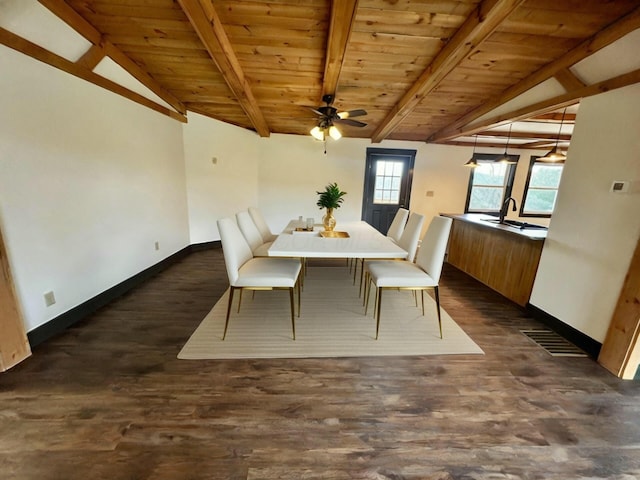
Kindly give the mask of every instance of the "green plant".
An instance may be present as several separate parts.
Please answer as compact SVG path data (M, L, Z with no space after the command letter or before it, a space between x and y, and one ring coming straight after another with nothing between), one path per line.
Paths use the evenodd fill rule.
M336 209L339 208L344 200L343 196L347 194L347 192L341 191L336 182L326 186L324 191L319 191L315 192L320 196L317 202L317 206L321 209L326 208Z

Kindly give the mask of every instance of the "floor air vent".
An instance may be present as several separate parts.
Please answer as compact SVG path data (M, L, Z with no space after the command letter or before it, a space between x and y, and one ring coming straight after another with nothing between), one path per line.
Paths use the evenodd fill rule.
M587 354L555 332L547 329L521 329L520 331L526 336L553 356L576 357L585 357Z

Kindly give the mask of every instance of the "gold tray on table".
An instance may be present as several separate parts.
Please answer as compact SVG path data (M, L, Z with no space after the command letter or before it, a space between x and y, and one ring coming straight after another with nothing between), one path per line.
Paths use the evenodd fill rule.
M321 231L319 236L326 238L349 238L349 236L348 232L336 231Z

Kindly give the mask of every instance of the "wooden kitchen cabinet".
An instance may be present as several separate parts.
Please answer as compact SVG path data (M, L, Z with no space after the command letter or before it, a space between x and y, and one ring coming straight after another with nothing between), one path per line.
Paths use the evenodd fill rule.
M448 215L454 219L449 243L447 262L522 306L526 306L530 298L544 242L545 232L528 232L498 225L484 224L478 216L468 215Z

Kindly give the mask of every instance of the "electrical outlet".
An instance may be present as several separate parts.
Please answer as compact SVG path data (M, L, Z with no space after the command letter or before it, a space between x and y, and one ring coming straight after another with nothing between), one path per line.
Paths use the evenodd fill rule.
M434 197L434 191L430 190L426 191L426 197Z
M157 240L155 243L155 250L158 251L159 249L159 243Z
M49 291L44 293L44 298L46 306L48 307L56 303L56 301L55 296L53 291Z

